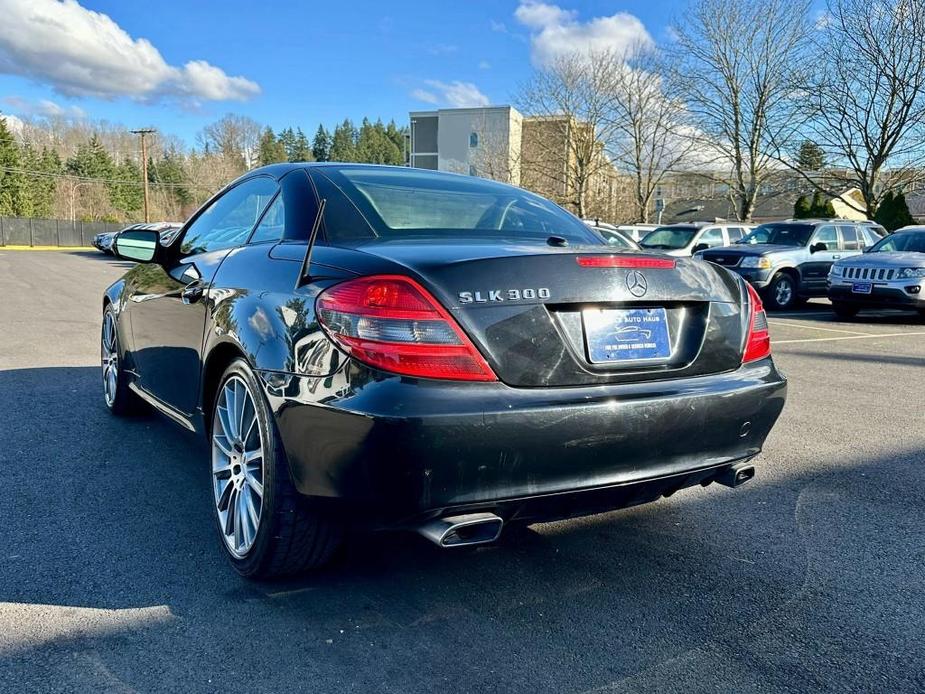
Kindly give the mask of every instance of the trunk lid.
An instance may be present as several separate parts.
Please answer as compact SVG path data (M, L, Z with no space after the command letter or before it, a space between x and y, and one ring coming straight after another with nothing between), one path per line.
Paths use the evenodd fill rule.
M378 242L357 249L400 264L420 280L450 312L481 351L502 382L515 387L572 386L684 377L732 370L740 366L746 329L739 279L703 261L632 251L611 253L600 247L548 248L536 245L461 243L454 239L454 244L421 242ZM667 355L656 359L622 359L600 362L600 348L614 348L623 335L600 338L599 320L647 320L653 315L667 326ZM580 257L674 261L671 269L590 267L579 264ZM651 326L620 324L620 330L651 339Z

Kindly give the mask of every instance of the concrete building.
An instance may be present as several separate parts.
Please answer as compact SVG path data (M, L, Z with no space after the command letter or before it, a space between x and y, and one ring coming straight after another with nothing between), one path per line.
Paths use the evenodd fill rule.
M411 147L409 163L414 167L481 176L521 186L576 210L578 172L583 172L586 214L606 219L614 218L627 182L617 172L604 155L603 148L587 125L564 116L524 117L512 106L482 107L410 112Z
M411 153L410 164L414 167L481 176L520 185L520 153L523 116L511 106L482 107L410 112Z

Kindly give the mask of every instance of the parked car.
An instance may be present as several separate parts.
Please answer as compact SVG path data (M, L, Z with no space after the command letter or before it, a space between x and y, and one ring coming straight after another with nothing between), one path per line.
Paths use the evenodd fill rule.
M914 309L925 317L925 295L922 288L925 283L925 225L904 228L880 240L861 255L836 261L832 266L828 278L828 295L835 313L842 318L854 317L860 310L870 308L887 308Z
M618 225L617 229L627 235L638 243L643 238L649 233L660 226L656 224L638 223L636 224Z
M715 247L724 246L737 241L750 231L751 227L743 223L681 223L658 227L640 240L640 246L644 249L657 250L672 256L690 256L700 251Z
M771 360L767 320L759 296L742 280L705 262L647 253L614 252L579 220L534 193L485 179L409 168L350 164L278 164L249 172L216 195L192 217L169 247L151 230L124 231L115 242L117 256L140 262L104 293L101 337L104 402L114 414L125 414L142 401L209 441L208 487L220 542L236 571L248 576L287 574L322 564L336 548L345 525L415 530L442 547L492 542L507 522L527 523L620 508L713 482L735 487L754 476L752 462L784 406L786 382ZM631 340L612 339L625 327L640 327Z
M639 250L639 244L616 226L595 221L584 220L586 224L596 232L608 245L628 249Z
M180 222L154 222L150 223L139 223L133 224L119 231L102 233L95 236L92 241L93 246L107 254L112 254L112 246L117 235L125 231L132 230L146 229L158 231L161 236L161 241L163 245L169 245L182 226Z
M95 235L91 241L91 244L96 248L106 254L112 254L112 245L115 237L118 232L104 232Z
M886 232L882 227L873 223L844 220L788 220L763 224L735 244L703 251L699 255L704 259L727 268L740 275L759 290L768 308L779 310L791 309L809 297L826 296L826 278L833 263L841 258L860 254L863 249L878 242Z

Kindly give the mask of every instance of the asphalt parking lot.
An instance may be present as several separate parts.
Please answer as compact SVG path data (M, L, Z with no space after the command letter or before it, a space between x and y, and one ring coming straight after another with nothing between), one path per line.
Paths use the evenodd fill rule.
M414 535L356 538L330 570L285 583L257 584L240 579L225 562L213 532L203 447L164 418L115 420L104 409L98 371L100 294L128 265L91 253L0 252L0 691L126 691L494 692L783 691L892 692L925 690L925 417L925 321L914 314L866 314L851 323L837 322L822 301L770 319L776 359L790 379L789 402L758 463L757 479L740 489L697 488L644 507L519 531L494 548L444 553Z

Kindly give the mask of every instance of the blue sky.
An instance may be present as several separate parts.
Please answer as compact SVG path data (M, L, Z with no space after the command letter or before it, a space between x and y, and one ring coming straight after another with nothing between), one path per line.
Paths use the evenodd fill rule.
M347 2L247 2L242 0L131 2L127 0L4 0L4 21L0 28L0 111L19 116L57 113L107 120L133 126L152 125L193 143L197 131L226 112L242 113L273 127L300 126L311 134L320 122L330 126L345 118L380 117L405 123L409 110L484 103L510 103L534 65L569 47L583 43L616 44L647 36L657 42L665 42L672 17L684 8L683 0L606 2L602 0L512 1L483 0L423 2L355 0Z

